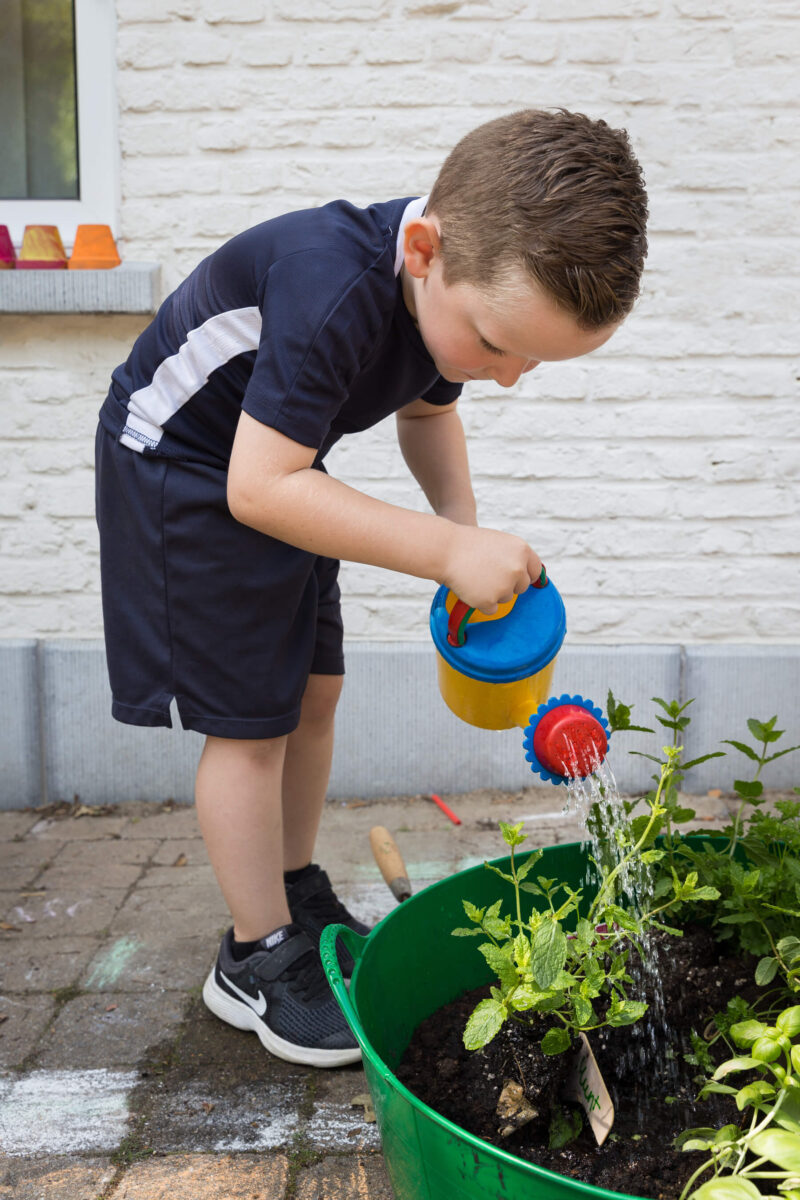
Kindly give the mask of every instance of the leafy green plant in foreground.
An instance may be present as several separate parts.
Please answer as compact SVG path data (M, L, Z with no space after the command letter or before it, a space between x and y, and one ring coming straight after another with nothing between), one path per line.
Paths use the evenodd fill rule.
M714 1092L732 1095L739 1111L751 1116L746 1130L733 1123L719 1129L699 1128L684 1131L675 1145L686 1151L706 1151L710 1155L688 1180L680 1200L763 1200L765 1194L784 1200L800 1200L800 1004L779 1012L773 1026L754 1019L733 1024L728 1032L735 1046L746 1052L721 1063L703 1087L700 1098ZM742 1072L748 1079L737 1088L725 1081ZM711 1170L714 1177L693 1189L698 1180ZM769 1194L759 1189L756 1179L770 1188Z
M515 851L527 839L520 824L499 823L503 838L510 849L509 872L487 863L488 867L514 888L516 915L501 916L502 899L483 910L466 900L462 904L473 927L453 929L453 936L484 936L489 939L478 947L499 981L471 1014L464 1032L464 1045L473 1051L489 1043L508 1018L527 1023L532 1015L551 1014L552 1024L540 1043L545 1054L559 1054L570 1047L575 1034L603 1027L629 1025L642 1017L648 1005L628 997L630 952L641 953L641 938L651 929L670 929L660 920L670 908L682 902L715 898L714 888L698 886L696 872L689 871L683 880L674 875L672 895L645 912L638 912L623 898L622 883L633 861L655 862L664 852L652 848L654 832L664 817L660 799L676 757L667 746L659 785L649 804L650 816L631 833L615 867L600 865L601 881L593 897L583 906L583 892L543 876L529 877L543 851L532 851L519 866ZM523 918L521 896L524 891L540 898L543 906Z

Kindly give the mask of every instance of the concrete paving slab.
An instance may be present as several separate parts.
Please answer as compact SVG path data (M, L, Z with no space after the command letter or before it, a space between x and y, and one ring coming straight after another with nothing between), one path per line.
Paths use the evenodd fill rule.
M236 1152L273 1151L290 1148L296 1133L303 1123L302 1113L307 1091L305 1079L300 1076L281 1081L241 1081L224 1084L213 1078L204 1077L170 1089L163 1105L152 1108L140 1129L150 1149L161 1152ZM256 1039L252 1038L252 1053L263 1059L264 1053Z
M40 657L36 642L31 639L1 639L0 644L0 761L4 765L0 782L0 808L5 809L41 803L43 782L41 708L38 684Z
M123 839L155 838L160 841L170 841L199 838L200 834L195 810L192 805L180 805L161 807L156 810L151 806L125 805L126 810L131 812L130 819L121 834Z
M348 1157L327 1157L321 1162L301 1172L296 1180L295 1200L394 1200L394 1194L382 1158L375 1155L363 1155L354 1160Z
M97 950L97 939L91 936L49 939L45 945L39 940L34 946L23 936L4 935L0 940L0 989L10 992L43 993L76 985L88 963Z
M162 843L157 839L127 840L109 838L98 841L86 842L67 841L53 857L52 862L53 868L70 867L79 867L86 873L101 870L109 864L143 866L149 863L161 848Z
M64 889L51 890L22 897L18 895L3 907L3 920L24 928L26 936L33 938L68 937L99 933L107 927L124 901L126 891L91 889L74 877Z
M128 824L130 819L127 815L103 816L98 815L94 817L43 816L34 824L27 835L42 842L53 841L77 841L82 842L101 841L118 837Z
M224 1200L283 1200L289 1168L285 1155L202 1155L171 1156L166 1159L154 1159L134 1164L108 1196L108 1200Z
M116 1168L107 1158L76 1161L69 1157L53 1156L43 1161L38 1158L10 1158L0 1159L0 1200L89 1200L101 1195L112 1181L116 1173Z
M30 808L25 810L9 811L0 811L0 839L3 843L12 841L17 838L23 838L40 818L35 809Z
M81 977L81 987L88 991L106 991L122 988L127 992L165 989L189 992L194 988L201 986L216 957L218 941L212 936L178 937L167 934L159 938L142 939L133 935L124 935L107 940L97 951Z
M43 1068L64 1069L117 1067L135 1064L143 1059L150 1048L176 1032L182 1020L186 996L180 991L156 993L95 993L78 996L64 1004L42 1042L37 1054L37 1065Z
M9 840L0 842L0 876L4 890L31 887L60 849L60 845L46 846L26 841Z
M140 883L140 888L188 887L214 889L216 885L215 875L210 864L192 866L182 860L182 852L178 852L173 863L168 866L152 866L143 873Z
M187 867L205 866L210 864L203 839L199 837L172 838L158 843L158 848L153 855L151 861L151 866L172 866L179 857L185 857Z
M113 1150L125 1135L128 1119L127 1096L135 1082L136 1074L100 1068L92 1070L60 1071L34 1070L18 1077L0 1078L0 1149L8 1155L63 1154Z
M226 906L217 889L204 885L191 885L181 888L144 888L131 894L110 922L109 929L114 936L129 934L139 935L147 941L161 937L166 929L175 937L187 938L223 930L231 922Z
M52 996L42 996L30 994L5 992L0 998L0 1038L0 1067L15 1067L23 1063L34 1051L50 1022L55 1010L55 1003Z

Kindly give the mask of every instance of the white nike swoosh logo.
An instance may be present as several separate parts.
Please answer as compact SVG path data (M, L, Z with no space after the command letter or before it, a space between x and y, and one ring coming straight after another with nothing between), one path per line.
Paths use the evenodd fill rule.
M257 1000L239 988L220 970L220 975L225 984L250 1006L259 1017L263 1016L267 1008L267 1001L262 992L260 990Z

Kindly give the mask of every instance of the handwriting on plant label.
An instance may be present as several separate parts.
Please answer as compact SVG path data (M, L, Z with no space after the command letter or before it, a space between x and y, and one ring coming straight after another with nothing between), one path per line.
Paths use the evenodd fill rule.
M604 1082L595 1058L585 1034L581 1033L579 1047L575 1054L572 1071L568 1081L566 1093L567 1098L577 1100L585 1110L594 1135L598 1145L602 1145L613 1125L615 1113L612 1101Z

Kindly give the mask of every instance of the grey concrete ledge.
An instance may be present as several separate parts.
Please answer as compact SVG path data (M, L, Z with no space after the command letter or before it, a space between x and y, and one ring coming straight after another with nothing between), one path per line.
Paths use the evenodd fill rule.
M159 305L160 267L157 263L127 263L105 270L8 270L0 272L0 313L154 313Z
M79 798L88 805L138 800L192 802L194 776L203 736L181 730L176 716L174 729L145 729L120 724L112 719L104 652L101 640L10 640L0 641L0 810ZM715 786L729 792L735 779L750 777L749 763L722 739L749 740L746 719L777 717L786 734L779 747L800 744L800 645L705 646L655 645L616 646L568 645L559 653L552 693L580 694L605 709L608 691L633 708L634 723L652 727L654 734L616 734L608 759L623 792L647 791L655 765L631 751L657 754L672 735L657 723L652 697L695 701L685 739L687 759L721 749L727 754L687 773L685 788L697 794ZM521 729L493 733L468 726L449 712L438 692L434 649L426 643L353 643L346 646L347 676L337 719L337 742L329 794L334 797L460 792L489 787L513 791L537 783L524 758ZM785 756L764 769L765 786L786 789L800 783L800 753ZM558 809L562 800L554 787L553 808Z

